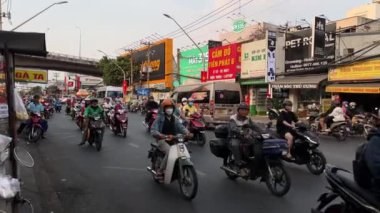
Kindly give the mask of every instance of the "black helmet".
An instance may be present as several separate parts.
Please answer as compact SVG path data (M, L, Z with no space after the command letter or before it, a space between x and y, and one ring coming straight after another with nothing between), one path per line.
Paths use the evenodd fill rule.
M40 96L39 95L35 95L34 94L33 99L40 99Z
M241 109L249 110L249 106L244 102L240 103L238 107L238 111Z
M91 98L90 103L98 103L98 99L95 98Z
M285 100L283 103L283 107L288 106L293 106L293 103L289 100Z

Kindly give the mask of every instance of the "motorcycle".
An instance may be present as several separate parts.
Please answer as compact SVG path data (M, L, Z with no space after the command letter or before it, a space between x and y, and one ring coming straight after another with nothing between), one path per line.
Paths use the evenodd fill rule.
M235 164L233 156L229 148L228 139L228 130L227 126L218 126L215 130L216 139L210 140L210 147L211 151L215 156L223 159L223 165L221 168L226 174L229 179L234 180L239 177L248 180L248 179L255 180L259 178L261 182L266 182L267 187L273 195L280 197L284 195L289 191L291 184L291 180L282 163L281 157L287 154L287 144L286 140L280 139L270 139L270 134L260 134L254 133L252 129L243 127L241 134L245 139L241 142L240 148L243 162L241 170L245 171L246 175L242 174L238 171L239 167ZM260 156L254 156L254 146L260 146L261 153Z
M81 106L82 108L81 104L76 104L74 108L73 109L72 111L71 109L71 114L72 120L76 120L77 115L81 112Z
M97 117L90 117L88 139L89 144L92 145L94 142L97 150L98 151L100 151L102 147L103 134L103 130L105 126L100 116L95 116Z
M149 113L153 114L152 115L149 121L148 122L147 124L144 119L143 124L144 125L148 133L150 132L152 126L158 115L158 109L155 109L148 111L147 115Z
M341 121L332 123L330 127L330 131L329 132L321 131L322 127L321 127L319 122L321 118L321 115L314 119L316 120L313 122L309 121L311 131L317 134L322 135L326 135L335 137L338 141L345 141L348 135L350 130L348 126L346 121Z
M276 120L279 116L280 111L274 108L268 108L267 114L270 121L271 120Z
M62 108L62 104L59 102L57 103L56 103L55 107L55 111L59 113L60 113Z
M25 135L27 136L27 140L32 143L36 143L42 136L43 132L43 129L41 125L40 126L41 115L38 113L31 113L31 125L26 126L25 129Z
M77 125L80 129L81 130L83 130L84 124L84 118L83 114L81 110L77 111L76 110L75 121Z
M164 175L164 184L167 185L176 180L178 180L180 191L183 197L188 200L192 200L196 196L198 189L198 181L196 172L193 164L190 159L190 155L188 151L184 142L184 136L179 134L173 138L173 145L171 146L169 151L166 169ZM158 143L152 143L151 148L148 155L148 158L151 159L151 166L146 169L153 175L153 179L159 184L159 180L156 178L157 172L165 155L165 154L158 149Z
M127 136L128 120L128 115L126 110L124 109L120 109L116 115L116 117L118 125L116 125L115 114L115 110L111 110L109 114L110 120L110 127L111 131L116 135L121 133L124 138Z
M326 159L323 153L318 149L319 144L319 138L314 134L308 130L304 124L299 124L301 125L297 125L293 132L295 136L294 143L291 150L291 155L295 158L294 160L286 158L284 158L285 161L297 164L302 165L306 164L307 167L310 172L315 175L319 175L323 173L326 165ZM271 126L271 122L268 126L269 127Z
M323 194L319 197L318 201L319 203L317 207L312 209L311 213L330 213L334 212L351 213L380 213L380 203L376 197L369 191L359 186L355 181L352 173L346 170L342 169L332 166L327 166L325 174L330 187L328 186L329 192ZM338 203L330 203L338 198L340 198Z
M202 117L201 114L197 113L195 113L190 116L188 127L189 132L193 134L194 136L194 138L199 146L204 146L206 142L205 127L206 127Z
M50 107L48 103L44 103L44 109L43 116L45 119L49 119L51 116Z
M109 114L111 110L112 106L111 108L106 107L102 108L104 109L104 118L106 119L104 119L106 126L110 125L110 118Z

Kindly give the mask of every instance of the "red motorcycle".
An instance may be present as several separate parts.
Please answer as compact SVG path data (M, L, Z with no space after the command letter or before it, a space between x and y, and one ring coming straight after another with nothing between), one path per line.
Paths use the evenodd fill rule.
M41 137L43 133L43 129L41 125L40 126L41 115L38 113L32 113L31 116L31 124L27 126L26 127L25 131L27 138L28 141L34 143L38 141Z
M110 126L111 132L112 130L115 135L121 134L125 138L127 135L128 122L128 118L127 111L124 109L119 109L115 117L115 110L111 110L109 114L110 120ZM116 121L115 119L116 116Z
M147 124L144 120L143 123L143 124L146 128L148 133L149 132L150 132L152 126L158 115L158 109L155 109L148 111L147 114L150 113L151 113L151 117L149 121L148 122Z
M194 135L193 139L194 138L199 146L204 146L206 142L205 130L206 128L205 123L201 114L197 113L193 113L190 117L188 127L189 132L193 134Z

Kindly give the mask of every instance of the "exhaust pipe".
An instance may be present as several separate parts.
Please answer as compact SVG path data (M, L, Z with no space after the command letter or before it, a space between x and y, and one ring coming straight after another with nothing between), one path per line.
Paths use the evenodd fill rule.
M221 166L223 167L219 167L223 170L226 171L235 175L240 176L237 172L225 166Z
M155 172L152 168L151 170L151 167L147 167L147 171L153 174L153 175L157 175L156 170Z

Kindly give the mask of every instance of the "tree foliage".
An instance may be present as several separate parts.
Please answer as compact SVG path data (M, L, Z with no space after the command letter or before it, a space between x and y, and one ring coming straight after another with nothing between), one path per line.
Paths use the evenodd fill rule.
M29 92L31 95L43 95L42 87L40 86L34 86L36 87L32 87Z
M58 87L57 85L51 85L47 87L46 90L49 95L58 95L62 92L61 91Z
M108 85L117 86L121 86L123 81L123 73L121 69L123 69L126 73L126 79L129 80L131 72L131 70L130 57L119 57L115 59L111 59L107 57L103 57L97 64L98 68L102 70L103 72L103 79L105 84ZM135 64L134 69L134 74L135 78L139 72L139 66Z

